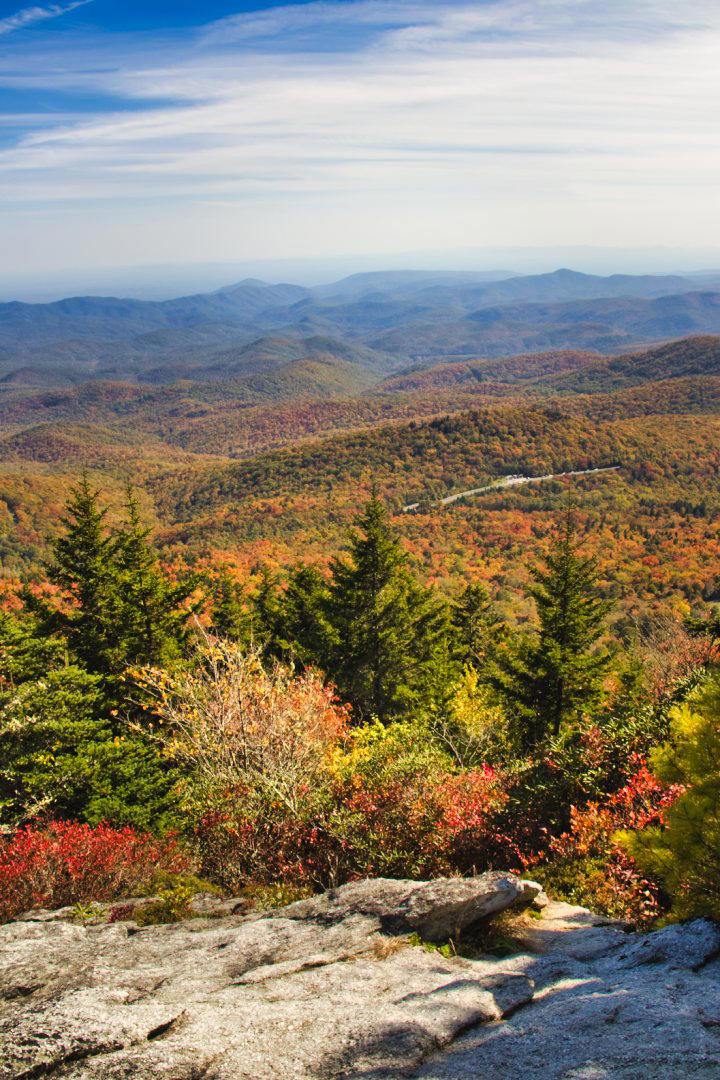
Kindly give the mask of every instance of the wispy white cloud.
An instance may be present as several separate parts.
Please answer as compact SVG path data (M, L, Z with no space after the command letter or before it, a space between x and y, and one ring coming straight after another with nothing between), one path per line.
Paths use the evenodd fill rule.
M718 216L714 208L720 163L717 117L720 16L717 0L695 0L689 12L666 0L495 0L317 0L223 19L184 39L113 38L56 47L45 41L19 59L0 58L0 84L113 95L134 109L99 108L83 120L36 121L0 153L0 178L7 205L104 205L119 229L146 244L179 206L163 243L204 245L205 257L233 257L237 245L252 255L348 249L426 248L444 238L449 243L650 242L655 238L709 242Z
M430 4L421 0L314 0L309 4L276 6L260 11L253 11L224 17L205 28L204 34L205 40L228 43L253 39L276 39L282 35L302 33L321 28L333 27L366 26L386 29L393 26L406 26L434 19L443 3Z
M310 35L335 29L340 34L361 28L377 30L386 46L406 47L436 46L453 41L465 46L483 44L496 48L524 42L554 41L561 52L569 42L594 39L595 44L608 40L631 41L638 37L658 38L669 32L708 25L702 11L712 13L712 0L698 0L693 9L684 11L666 0L634 0L631 6L624 0L542 0L480 0L474 3L445 0L314 0L308 4L280 6L228 16L209 25L204 32L205 41L227 45L258 40L292 45L297 37L301 43Z
M46 6L33 6L22 9L10 16L0 19L0 35L4 35L36 23L56 18L88 4L94 0L75 0L67 5L54 4Z

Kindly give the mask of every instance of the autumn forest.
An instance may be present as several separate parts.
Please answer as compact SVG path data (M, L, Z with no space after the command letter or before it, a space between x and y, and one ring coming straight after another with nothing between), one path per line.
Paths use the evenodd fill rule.
M700 876L691 854L710 840L699 809L720 798L720 780L702 764L717 740L720 573L720 338L707 334L667 339L651 328L629 347L596 333L591 347L556 347L502 354L499 347L455 350L456 327L438 344L418 322L400 354L377 326L362 328L359 311L383 312L346 300L309 317L306 299L281 294L263 311L284 331L213 348L178 339L178 330L134 326L132 341L120 341L111 302L89 314L48 311L44 361L22 362L17 310L5 313L0 446L0 728L4 751L0 775L0 914L146 889L163 898L147 918L181 917L197 887L285 900L363 875L424 877L501 868L533 873L553 894L643 926L692 913L720 913L712 866ZM142 374L157 335L174 335L175 365ZM113 360L89 368L80 333L93 334ZM79 849L87 853L71 880L54 870ZM404 311L405 293L384 300ZM96 845L108 853L100 873Z

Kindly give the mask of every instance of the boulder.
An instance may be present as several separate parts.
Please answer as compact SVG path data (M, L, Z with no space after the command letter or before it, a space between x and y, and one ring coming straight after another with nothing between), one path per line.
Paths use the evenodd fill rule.
M513 874L490 874L475 878L422 882L375 880L356 882L281 910L259 915L226 914L229 904L202 903L216 918L140 928L131 922L96 925L74 923L75 909L33 914L0 928L0 1078L17 1080L56 1073L69 1077L228 1077L400 1076L469 1025L501 1018L532 999L532 981L521 973L475 967L470 961L409 945L405 934L442 940L473 922L510 906L522 890Z
M620 967L631 968L646 965L664 965L671 969L698 971L711 959L720 954L720 928L714 923L706 919L698 919L683 925L672 925L643 937L631 939L614 960Z
M540 883L530 880L523 880L519 882L519 890L518 897L514 906L521 908L530 906L534 911L541 911L548 905L549 900Z
M376 920L379 929L386 934L416 933L424 940L435 942L446 941L474 923L505 910L520 899L525 906L531 903L540 889L539 885L534 889L510 873L491 872L472 878L443 878L425 882L390 879L366 879L350 883L313 898L297 902L283 909L279 917L314 921L327 926L344 920L350 916L365 916Z

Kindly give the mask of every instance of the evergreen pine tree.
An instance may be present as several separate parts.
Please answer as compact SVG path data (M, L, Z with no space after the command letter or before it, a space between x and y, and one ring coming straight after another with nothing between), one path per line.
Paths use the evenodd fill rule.
M181 655L187 639L187 624L190 617L200 609L202 599L189 603L200 586L200 575L192 575L178 582L172 582L159 568L157 555L148 542L150 530L142 525L137 500L132 490L128 489L126 500L126 519L121 529L116 532L114 558L114 583L118 598L117 610L119 647L116 662L120 668L130 664L150 664L166 662Z
M118 634L116 572L117 541L109 535L105 523L106 511L98 506L99 493L91 489L88 478L85 473L72 493L62 520L65 531L53 544L54 561L49 570L49 579L70 594L74 605L70 611L62 611L39 599L27 589L22 593L26 607L35 614L44 634L59 632L65 637L71 650L90 672L106 673L112 669L112 659L118 650Z
M66 507L64 534L55 543L50 579L69 594L73 602L66 607L53 606L25 589L25 604L34 617L26 620L0 619L0 739L7 751L0 774L0 800L7 815L16 823L39 809L92 821L105 819L147 827L160 825L172 812L172 789L177 777L160 758L152 738L127 726L127 713L133 709L120 676L129 665L166 662L180 656L187 636L187 619L197 607L189 602L200 581L195 576L175 584L160 571L132 493L128 493L126 521L120 529L110 533L96 493L84 475ZM11 695L3 696L3 680L14 688Z
M357 522L361 530L350 533L349 560L333 560L328 610L335 637L328 670L343 697L351 702L362 719L374 715L384 722L400 716L418 714L437 705L447 691L449 681L459 673L451 657L451 632L448 607L414 580L408 567L408 558L391 529L380 501L374 495Z
M169 823L173 813L172 789L177 776L159 757L153 741L131 729L111 710L111 697L118 684L105 674L92 674L77 665L67 663L67 647L61 638L48 637L34 620L1 613L0 624L0 828L13 828L35 818L38 814L96 822L105 820L149 829Z
M481 671L488 662L496 645L502 636L503 625L494 610L488 591L482 583L472 583L467 586L455 604L452 615L453 623L457 636L459 654L464 664Z
M328 587L322 576L315 567L302 565L295 569L289 576L286 589L281 601L279 628L289 657L309 666L317 666L326 671L332 654L335 635L330 618L329 607L330 599Z
M162 662L180 655L187 635L187 621L200 604L187 604L201 581L197 574L174 584L158 567L157 558L148 543L149 531L141 525L137 501L130 490L127 495L125 523L113 533L105 525L106 510L99 507L98 492L91 489L86 475L71 495L63 521L65 532L53 545L54 562L48 576L70 594L74 602L71 610L61 610L25 591L23 595L27 608L34 613L45 634L60 633L66 640L71 652L89 672L115 677L129 665Z
M522 725L520 740L525 748L533 747L547 735L557 735L564 725L576 719L599 699L609 660L607 653L595 651L595 646L602 633L610 605L597 595L595 565L593 560L579 556L575 540L575 528L572 516L568 513L561 531L544 561L546 566L534 570L536 584L529 590L536 604L540 625L536 640L516 643L514 647L498 651L491 681L504 697Z
M241 585L233 579L226 569L222 569L215 585L211 616L212 622L211 626L212 632L218 636L240 644L245 647L249 647L253 638L253 618L245 603L245 597Z
M279 659L284 656L286 646L282 632L282 612L277 579L267 567L262 567L260 583L257 590L251 598L253 624L256 629L258 645L266 659Z
M62 666L66 659L67 648L61 638L42 632L35 619L0 611L0 693L23 682L34 679L40 679L51 668Z
M672 914L676 919L720 918L720 727L720 684L717 673L684 703L670 709L670 741L652 751L650 761L651 772L667 785L679 785L663 812L662 825L621 832L615 839L650 877L661 882L672 903Z

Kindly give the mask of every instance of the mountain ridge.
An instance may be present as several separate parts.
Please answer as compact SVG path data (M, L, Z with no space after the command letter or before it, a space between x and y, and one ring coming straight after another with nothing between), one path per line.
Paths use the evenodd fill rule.
M250 279L207 293L160 301L91 296L68 298L47 304L0 303L0 378L21 383L21 371L31 369L33 381L60 385L79 376L171 382L181 378L206 379L206 370L233 358L216 354L239 352L266 337L289 339L327 337L347 349L365 350L368 367L383 366L375 354L423 366L441 359L494 357L575 348L610 354L642 344L686 334L720 332L720 293L697 287L714 279L659 275L590 275L564 269L550 273L485 280L483 275L395 272L353 276L328 286L308 288L285 283L271 284Z

